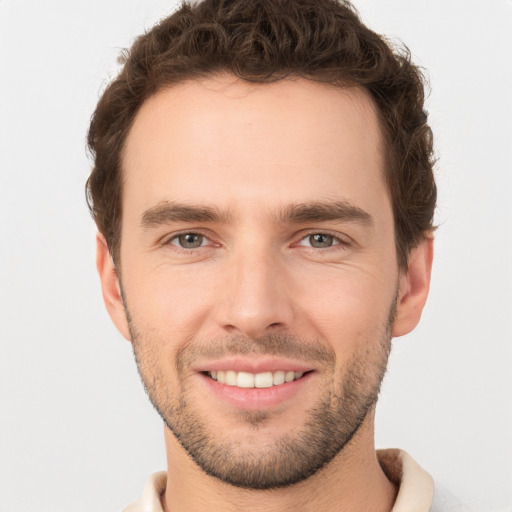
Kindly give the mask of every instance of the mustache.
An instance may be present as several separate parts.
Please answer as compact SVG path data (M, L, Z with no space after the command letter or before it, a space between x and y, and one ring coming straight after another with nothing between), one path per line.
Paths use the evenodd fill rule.
M291 334L283 334L270 333L258 338L250 338L243 336L234 336L203 340L192 341L181 347L177 352L176 363L178 370L187 367L197 358L218 359L229 356L270 355L328 364L334 364L336 358L334 350L323 345L318 341L305 340Z

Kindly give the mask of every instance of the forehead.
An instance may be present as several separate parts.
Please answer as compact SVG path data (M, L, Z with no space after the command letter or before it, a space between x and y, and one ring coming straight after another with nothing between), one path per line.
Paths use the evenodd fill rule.
M285 80L269 84L252 84L228 75L219 75L207 79L185 82L159 92L145 102L138 113L128 136L123 157L124 167L123 217L133 211L142 211L162 201L175 200L181 202L206 203L232 209L243 208L254 202L261 208L271 208L272 203L303 202L328 199L340 199L358 202L357 193L366 195L366 202L372 203L372 196L387 196L384 185L381 134L373 101L362 89L352 87L340 88L303 79Z

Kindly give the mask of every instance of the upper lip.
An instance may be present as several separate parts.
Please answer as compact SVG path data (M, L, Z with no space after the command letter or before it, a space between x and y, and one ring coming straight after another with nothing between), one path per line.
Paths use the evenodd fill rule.
M306 363L280 358L243 358L239 357L229 357L217 360L204 361L194 365L193 369L198 372L225 371L231 370L237 372L244 372L256 374L267 372L286 371L303 372L312 371L314 368Z

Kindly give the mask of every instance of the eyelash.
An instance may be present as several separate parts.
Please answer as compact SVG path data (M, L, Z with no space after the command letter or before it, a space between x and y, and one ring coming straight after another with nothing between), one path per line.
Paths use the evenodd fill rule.
M211 244L205 245L202 244L196 248L185 248L171 242L177 240L181 237L188 235L196 236L201 237L205 240L211 242L209 237L203 233L194 231L183 231L172 236L168 238L163 241L162 245L171 245L178 250L184 251L188 253L193 250L201 248L206 247Z
M311 232L304 234L300 239L297 245L311 237L316 235L320 235L332 238L335 243L329 247L323 248L317 248L310 246L302 246L315 250L320 250L324 252L330 249L335 250L345 248L351 244L347 236L343 237L338 234L333 233L328 231L311 231Z

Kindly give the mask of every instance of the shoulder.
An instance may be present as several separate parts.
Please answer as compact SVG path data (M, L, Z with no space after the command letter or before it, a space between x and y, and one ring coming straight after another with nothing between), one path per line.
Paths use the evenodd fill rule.
M398 494L392 512L409 512L413 510L420 512L472 512L469 508L452 495L444 486L434 481L430 474L421 467L407 452L397 449L377 450L378 460L385 474L398 488Z
M151 475L149 478L139 499L124 509L123 512L163 512L161 497L165 490L167 478L167 472L159 472Z
M464 504L442 485L436 482L435 486L434 497L431 510L430 512L473 512L468 506Z

